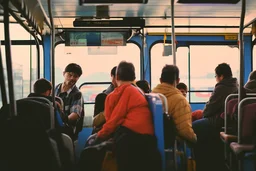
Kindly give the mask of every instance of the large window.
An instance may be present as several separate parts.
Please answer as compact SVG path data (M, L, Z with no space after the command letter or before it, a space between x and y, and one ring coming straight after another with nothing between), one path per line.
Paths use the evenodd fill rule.
M225 62L229 64L232 70L234 77L239 78L239 53L238 48L230 46L224 45L211 46L211 45L206 46L198 45L191 45L189 48L185 47L178 47L176 54L176 59L177 65L180 70L180 82L184 82L188 86L189 90L187 97L191 103L202 103L207 102L214 88L216 83L215 74L215 69L218 64ZM162 68L165 64L173 64L173 56L162 56L163 49L163 45L164 44L160 43L153 46L151 52L151 82L152 88L158 84ZM190 75L190 80L188 79Z
M128 43L127 46L111 47L67 47L63 44L58 45L55 49L55 55L56 59L55 66L55 78L56 84L63 82L63 72L65 67L70 63L77 63L82 67L83 73L77 82L77 86L79 86L83 83L87 82L97 82L95 84L85 85L81 88L85 102L84 106L85 110L84 126L91 126L92 122L92 118L94 110L93 105L96 95L106 89L109 85L103 84L97 84L101 82L111 82L110 73L111 69L119 64L123 60L134 63L136 74L136 80L140 80L140 49L136 44Z
M190 86L190 90L195 91L206 91L204 92L195 92L191 93L191 102L206 102L209 98L214 87L216 83L215 74L215 69L217 65L224 62L229 64L231 68L233 73L233 77L239 78L239 52L238 48L230 46L203 46L190 46L190 54L191 68L190 72L191 76ZM208 94L207 91L211 91Z
M167 64L173 64L173 56L163 56L163 43L159 43L155 45L154 45L151 50L151 87L152 89L157 86L156 85L160 83L159 80L159 79L161 76L161 72L163 67ZM188 57L189 49L186 47L180 47L177 49L176 56L176 63L179 68L180 72L180 82L182 82L186 84L188 87Z
M70 63L77 63L82 67L83 73L77 83L78 86L85 82L111 82L110 76L110 72L113 67L123 60L125 60L134 64L136 72L136 79L139 80L140 78L140 50L138 46L130 43L126 46L112 47L67 47L63 44L58 45L55 50L55 55L56 59L55 66L55 79L56 83L63 82L63 71L66 66Z

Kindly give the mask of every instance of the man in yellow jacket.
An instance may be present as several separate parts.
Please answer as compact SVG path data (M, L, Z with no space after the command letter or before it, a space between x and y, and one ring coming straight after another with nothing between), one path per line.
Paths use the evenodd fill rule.
M197 137L192 128L192 124L191 113L192 113L191 108L188 102L184 96L182 94L176 87L176 86L179 82L180 78L179 77L179 70L177 66L171 65L167 65L163 67L161 76L160 80L161 84L159 84L154 88L152 92L155 93L160 93L166 96L168 103L168 113L172 118L176 127L177 133L179 137L187 141L194 143L197 141Z

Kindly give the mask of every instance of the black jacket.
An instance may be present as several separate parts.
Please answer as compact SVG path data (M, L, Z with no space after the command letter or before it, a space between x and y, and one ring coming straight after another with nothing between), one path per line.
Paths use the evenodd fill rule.
M233 93L237 93L238 89L238 85L237 80L236 78L228 78L222 80L218 83L215 86L214 91L213 91L209 100L206 104L204 110L203 109L203 114L204 118L209 118L210 122L214 125L218 127L222 126L223 125L223 121L218 122L221 118L219 117L222 112L223 114L225 105L225 100L228 95Z

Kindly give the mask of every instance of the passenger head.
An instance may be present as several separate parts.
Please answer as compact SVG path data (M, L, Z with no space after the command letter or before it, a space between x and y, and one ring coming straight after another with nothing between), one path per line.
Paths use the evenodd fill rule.
M149 93L150 91L150 87L149 83L145 80L139 80L141 81L137 81L136 84L138 87L144 91L144 93Z
M256 80L256 70L255 70L251 72L249 76L248 81Z
M123 83L121 82L132 82L134 81L136 77L135 76L135 69L133 64L125 61L121 61L117 67L116 74L116 81L118 86L119 86Z
M34 88L34 93L45 96L50 96L52 88L52 86L51 82L50 82L47 80L43 78L39 79L34 83L33 90Z
M216 73L215 77L217 82L219 82L224 79L231 78L232 78L232 72L230 66L226 63L222 63L218 65L215 69L215 75Z
M112 68L111 72L110 76L111 74L111 81L115 88L116 86L117 88L116 81L116 69L117 67L116 66Z
M105 93L101 93L97 95L95 99L94 112L94 117L101 112L105 111L104 110L105 102L105 100L107 96Z
M71 63L67 65L63 73L64 77L65 81L64 79L64 84L69 86L70 87L74 86L79 78L82 74L82 70L80 66L79 65L74 63Z
M186 97L187 92L188 91L187 86L187 85L183 83L179 83L177 86L177 90L178 88L185 97Z
M180 81L179 74L179 70L177 66L171 65L165 65L162 70L160 81L162 83L166 83L176 86L179 82Z

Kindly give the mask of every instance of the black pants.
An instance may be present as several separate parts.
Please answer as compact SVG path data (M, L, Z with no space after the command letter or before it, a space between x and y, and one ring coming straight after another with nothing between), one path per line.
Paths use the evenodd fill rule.
M125 127L120 127L116 132L114 136L116 147L115 151L117 160L118 170L119 171L141 171L145 170L150 171L160 171L161 169L161 159L160 154L157 149L156 140L154 136L138 134L132 131Z

